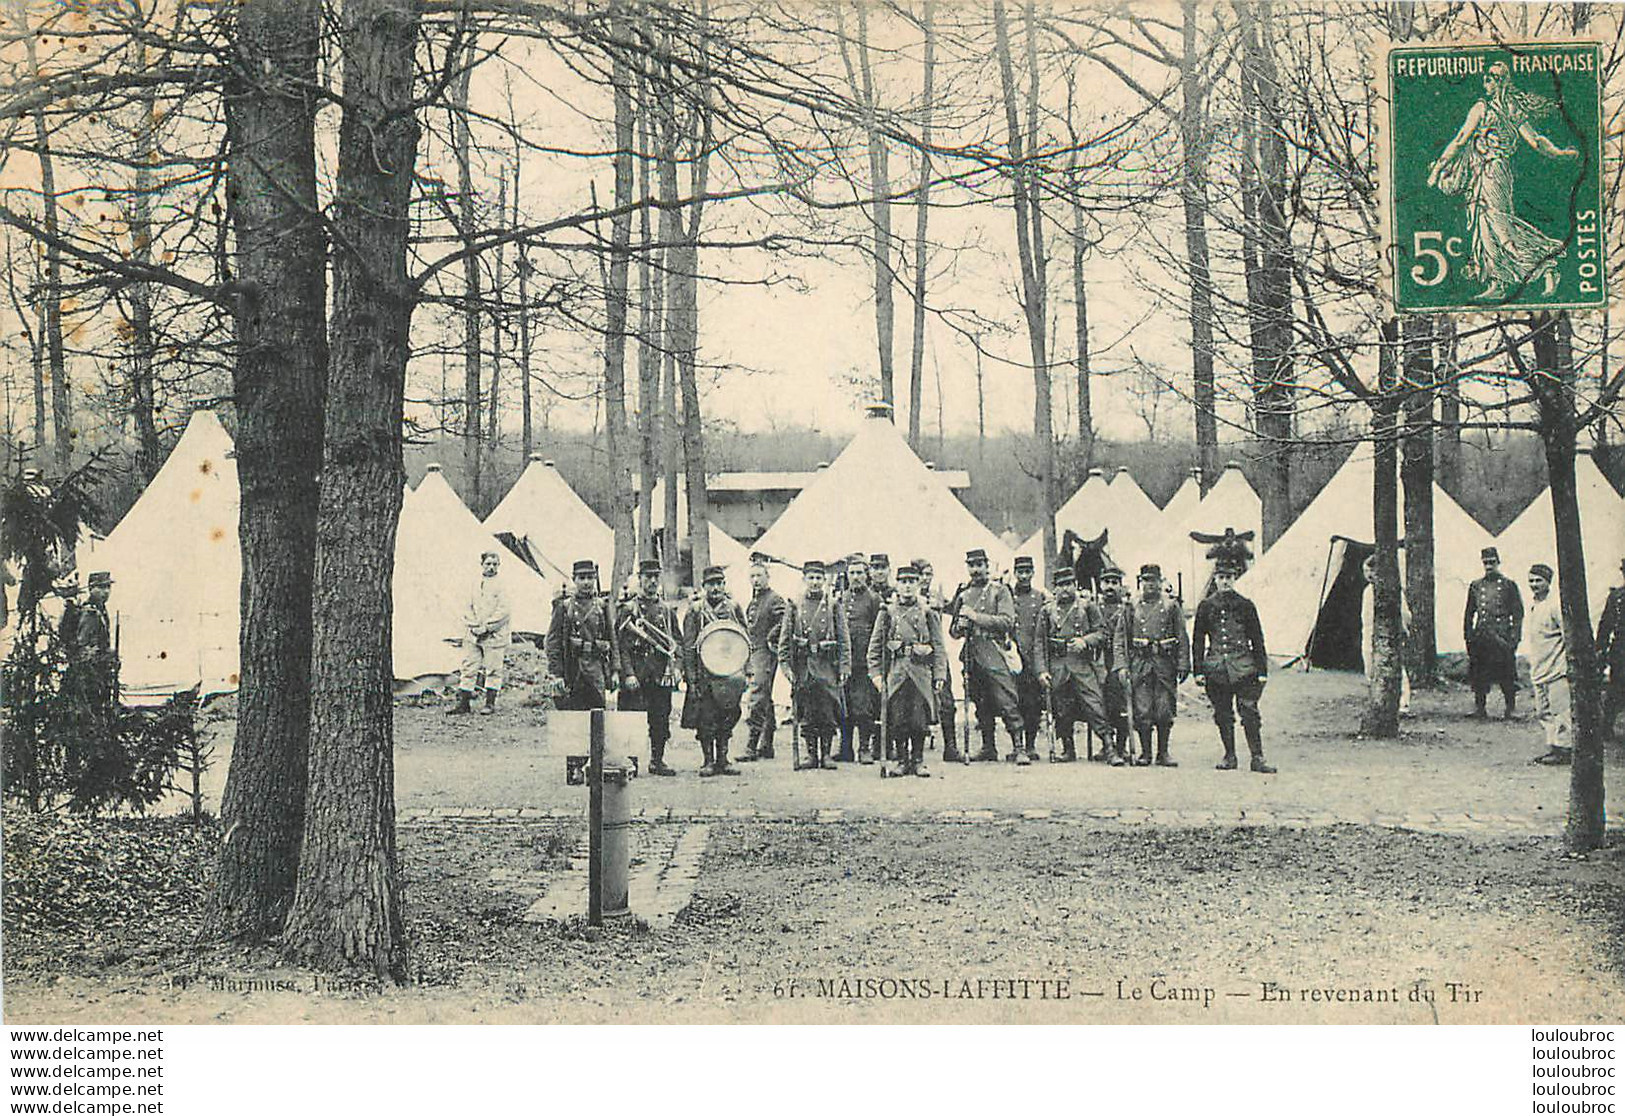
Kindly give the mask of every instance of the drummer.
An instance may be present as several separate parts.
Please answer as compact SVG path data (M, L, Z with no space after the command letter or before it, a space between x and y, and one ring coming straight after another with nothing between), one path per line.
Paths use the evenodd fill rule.
M719 624L734 624L741 641L747 641L744 612L728 595L724 567L706 566L702 575L703 597L687 611L683 624L684 675L687 686L681 725L696 731L704 760L700 776L740 775L739 769L728 762L729 739L741 716L741 703L747 685L743 662L736 673L718 674L706 662L701 649L707 629Z

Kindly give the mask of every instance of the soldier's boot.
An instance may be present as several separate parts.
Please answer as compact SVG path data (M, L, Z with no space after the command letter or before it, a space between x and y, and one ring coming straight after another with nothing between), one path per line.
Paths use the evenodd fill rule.
M741 774L739 768L730 763L728 755L729 741L728 736L722 736L716 742L714 748L714 761L713 774L724 776L737 776Z
M854 724L849 721L841 725L839 751L830 758L844 762L854 762L853 744Z
M492 687L485 690L485 699L484 704L479 711L480 715L491 715L495 713L498 691Z
M1140 745L1140 753L1134 761L1135 766L1149 766L1153 761L1153 730L1151 725L1136 726Z
M1077 759L1073 732L1069 730L1058 735L1062 746L1062 751L1058 762L1075 762Z
M870 726L866 724L859 724L854 731L857 739L856 761L863 765L872 765L876 758L874 750L875 745Z
M758 739L760 731L760 725L751 723L747 720L746 724L747 730L747 738L744 752L735 759L738 763L754 762L759 759L758 744Z
M1475 692L1475 707L1472 715L1474 719L1487 719L1487 692Z
M457 704L446 711L448 715L469 714L471 710L471 691L458 689L457 694Z
M1032 761L1025 747L1022 729L1009 732L1012 751L1011 760L1020 766L1029 766Z
M1178 763L1171 758L1169 750L1171 730L1171 725L1157 725L1156 756L1155 762L1157 766L1170 767L1177 767Z
M651 757L649 767L649 773L654 776L670 777L676 775L676 771L664 763L664 756L666 744L663 740L659 741L651 740L650 747Z
M930 778L930 773L927 769L925 758L925 734L914 735L911 742L905 745L908 749L911 758L910 767L911 773L917 777L924 778Z
M1504 707L1503 720L1511 720L1515 717L1516 697L1515 692L1504 692Z
M702 766L698 773L700 777L707 778L715 775L715 749L711 740L701 736L699 743L702 751Z
M775 756L773 744L776 726L774 716L770 714L765 720L760 729L757 756L760 760L772 760Z
M982 741L980 749L974 760L978 762L998 762L999 758L996 745L995 733L991 726L982 730Z
M1264 774L1273 774L1278 770L1265 762L1261 737L1261 729L1250 724L1245 724L1244 729L1251 757L1250 768L1252 772Z
M831 755L834 748L834 733L828 733L821 736L819 744L819 768L823 770L837 770L837 766Z
M944 740L942 752L942 759L944 763L962 763L964 758L959 749L957 737L951 731L949 726L944 724Z
M1217 725L1220 736L1224 754L1222 760L1215 766L1217 770L1234 770L1238 767L1235 736L1235 727L1233 723L1221 723Z
M804 731L802 731L800 743L796 747L800 750L801 754L794 757L800 764L800 770L816 770L818 766L816 755L816 742L814 737Z
M1119 767L1127 765L1129 761L1127 756L1128 740L1128 729L1120 724L1114 731L1109 741L1103 741L1102 746L1106 752L1108 765L1115 767Z

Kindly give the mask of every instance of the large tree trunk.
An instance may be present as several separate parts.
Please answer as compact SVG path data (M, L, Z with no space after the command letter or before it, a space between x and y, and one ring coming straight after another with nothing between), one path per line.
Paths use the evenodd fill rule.
M634 184L634 127L632 97L633 73L622 52L617 51L613 63L615 152L614 157L614 208L621 211L611 222L611 253L608 271L604 391L610 482L610 522L614 535L614 558L609 583L614 592L624 585L634 563L635 540L633 532L632 447L626 419L626 365L631 225ZM624 7L618 2L611 9L611 36L622 38L628 27Z
M663 568L670 575L679 571L681 528L678 523L679 430L678 417L678 341L682 331L682 311L684 252L679 248L684 231L682 215L677 206L679 129L676 104L669 96L663 99L664 109L659 118L658 188L661 200L659 239L666 247L663 253L665 291L660 339L662 352L662 463L664 486L662 516L664 527L662 556ZM669 90L670 66L662 70ZM671 44L669 35L665 40L667 54Z
M1601 673L1593 635L1585 574L1584 544L1578 506L1574 462L1577 432L1574 393L1577 378L1573 360L1571 326L1567 312L1540 315L1534 322L1535 370L1529 381L1536 398L1552 499L1557 560L1557 579L1571 692L1573 751L1565 847L1577 853L1602 847L1605 837L1604 759L1600 727Z
M67 376L62 317L62 273L61 252L57 245L59 234L59 206L56 192L55 165L45 110L40 106L32 113L41 179L41 196L43 225L48 237L43 249L45 259L42 328L51 398L53 464L59 476L70 471L73 439L70 388ZM35 32L26 28L23 39L31 78L37 85L41 80ZM25 23L28 18L24 7L20 17Z
M1437 352L1435 366L1435 392L1439 400L1439 434L1437 438L1437 478L1441 486L1454 495L1460 489L1462 452L1461 427L1461 399L1458 381L1459 374L1457 331L1454 320L1447 315L1437 318Z
M142 479L150 481L162 464L163 456L155 422L154 338L152 324L152 285L140 281L129 287L129 361L130 411L137 438L136 465ZM152 261L152 198L155 188L153 167L157 160L155 133L156 94L149 91L136 99L139 116L135 129L137 139L135 183L129 214L133 261L149 267ZM134 72L146 72L147 65L145 42L138 39L132 46Z
M1086 237L1085 210L1080 203L1074 201L1072 277L1075 315L1077 426L1082 469L1086 472L1093 462L1094 431L1093 427L1088 313L1085 261L1089 245Z
M494 251L492 263L492 296L489 308L491 335L489 388L487 396L485 417L486 421L485 442L489 459L487 471L492 474L491 482L494 489L498 467L497 452L500 430L500 394L505 294L507 290L505 272L505 245L499 244ZM507 182L505 173L499 171L497 217L499 224L507 217ZM483 515L486 509L483 505L474 507L476 515Z
M228 194L236 244L235 273L243 290L236 307L236 457L240 491L240 674L235 738L222 805L225 838L206 925L213 935L262 939L279 933L294 892L305 815L310 722L313 571L328 359L325 232L319 215L314 132L322 5L319 0L253 0L235 8L234 51L227 102Z
M413 297L406 270L411 191L419 128L413 109L414 50L420 16L417 0L347 0L343 9L344 95L333 212L338 245L333 267L332 346L318 525L312 685L310 789L296 894L284 941L294 955L319 968L362 968L388 980L405 978L406 954L395 830L391 658L394 545L405 476L401 448L404 388Z
M659 466L661 350L655 333L663 314L663 281L655 266L658 252L654 245L651 211L646 205L641 210L639 232L642 248L639 260L638 403L639 473L636 532L639 558L654 558L653 531L654 518L653 489ZM638 197L652 197L650 157L653 141L651 122L658 108L652 97L647 67L640 69L638 85Z
M1191 285L1189 316L1192 352L1194 418L1198 460L1204 478L1218 477L1216 402L1214 375L1213 294L1206 223L1207 207L1207 147L1205 133L1205 95L1199 73L1202 58L1197 49L1197 0L1183 0L1181 79L1182 97L1179 121L1183 159L1181 186L1188 271Z
M1405 596L1411 611L1406 660L1413 686L1432 687L1437 681L1437 643L1435 627L1435 587L1433 398L1434 394L1433 332L1431 319L1411 317L1404 322L1404 361L1403 402L1404 429L1401 477L1404 492Z
M1383 323L1379 363L1379 387L1373 403L1372 435L1374 442L1373 524L1375 547L1376 580L1368 591L1373 592L1373 627L1371 643L1375 663L1367 664L1370 690L1360 729L1366 737L1397 738L1402 682L1403 647L1399 593L1398 541L1397 419L1400 407L1399 392L1399 324L1391 318Z
M471 34L461 63L464 68L453 84L452 125L454 154L459 182L458 234L466 255L463 260L463 355L464 369L463 496L469 507L479 514L483 488L483 461L481 429L482 361L481 318L481 281L479 257L470 250L478 234L475 192L471 164L470 86L477 44Z
M935 53L934 0L924 0L921 18L924 40L922 112L919 150L920 175L915 197L916 213L914 252L912 343L909 392L908 443L918 453L920 449L926 312L927 270L927 241L932 164L930 154L935 73Z
M836 10L842 57L846 60L848 80L864 114L869 170L871 233L871 253L874 270L873 285L880 396L888 404L894 404L894 301L891 259L891 204L889 198L889 154L885 139L879 131L868 32L868 2L856 0L858 72L853 72L845 41L844 17L840 5Z

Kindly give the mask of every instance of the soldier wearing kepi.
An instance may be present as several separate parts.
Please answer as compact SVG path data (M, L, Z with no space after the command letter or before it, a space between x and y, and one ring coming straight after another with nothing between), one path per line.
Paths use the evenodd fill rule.
M1499 686L1504 700L1504 717L1511 718L1514 712L1517 686L1515 655L1522 637L1524 607L1517 585L1500 573L1500 562L1497 547L1485 547L1481 553L1485 576L1470 583L1464 617L1464 640L1469 660L1469 679L1474 693L1476 718L1485 718L1487 693L1492 686Z
M1061 762L1075 762L1075 726L1080 720L1085 722L1103 742L1103 750L1111 735L1103 692L1112 633L1097 603L1080 599L1076 591L1074 570L1063 568L1055 574L1055 600L1047 605L1041 614L1037 639L1035 665L1041 685L1047 689L1056 734L1062 745Z
M493 713L501 682L506 654L511 645L511 608L499 577L500 557L495 550L487 550L481 555L481 575L473 584L464 611L463 659L459 673L458 702L448 713L468 714L477 679L483 675L485 702L480 711L483 716Z
M950 635L965 641L961 653L969 678L968 700L974 702L983 745L976 759L995 762L998 758L995 735L997 720L1002 719L1010 736L1013 760L1022 766L1030 763L1023 744L1023 723L1012 669L1005 656L1015 625L1015 609L1008 587L990 578L989 561L984 549L969 550L966 559L970 582L960 590L951 608Z
M1105 671L1103 690L1109 733L1100 736L1101 747L1094 758L1098 761L1107 761L1113 766L1122 766L1127 763L1127 754L1130 747L1127 690L1121 673L1116 670L1115 638L1107 647L1104 657ZM1126 604L1122 589L1122 571L1114 565L1107 565L1098 578L1099 594L1098 602L1106 632L1115 634Z
M941 726L944 743L942 759L946 763L960 763L963 758L958 747L956 698L953 688L953 672L950 668L936 698L937 721ZM945 604L933 589L933 567L925 558L916 558L912 564L920 576L920 600L930 613L937 630L941 630Z
M1042 722L1044 703L1044 689L1039 677L1040 672L1038 647L1040 618L1050 599L1041 587L1034 587L1035 565L1033 557L1022 555L1015 558L1013 567L1015 582L1012 592L1015 614L1014 640L1021 659L1021 670L1015 677L1019 707L1021 712L1026 754L1030 760L1037 760L1036 740Z
M87 583L88 600L63 616L69 661L61 684L68 699L73 728L71 739L66 742L71 754L94 754L111 741L115 733L114 711L119 699L117 654L112 647L111 630L107 606L113 582L110 572L100 571L90 573Z
M1115 634L1114 670L1125 672L1131 713L1141 748L1137 766L1149 766L1153 761L1153 730L1156 737L1156 762L1163 766L1175 766L1167 750L1177 706L1177 685L1188 676L1190 668L1190 644L1179 605L1165 595L1160 565L1143 564L1139 576L1140 596L1125 605Z
M1259 700L1268 675L1268 661L1261 625L1253 602L1235 591L1234 586L1242 567L1228 560L1221 560L1215 569L1212 591L1197 606L1192 639L1192 654L1197 678L1209 697L1225 754L1216 769L1236 770L1235 717L1238 711L1251 755L1251 771L1270 775L1277 770L1264 761Z
M869 558L870 580L871 587L882 603L888 602L894 599L896 590L892 582L892 574L889 555L882 553L872 553Z
M647 558L639 564L639 590L637 596L626 603L618 620L617 640L622 682L618 705L622 711L645 711L647 720L650 750L649 773L656 776L671 776L677 773L665 763L665 750L670 737L671 694L678 674L681 631L675 610L664 602L661 591L661 562Z
M772 690L778 667L778 648L780 628L787 606L785 599L770 587L766 555L754 552L750 558L751 599L744 608L750 643L750 655L747 670L746 714L747 736L746 752L737 758L742 762L773 758L776 717L772 699Z
M578 559L572 566L573 592L555 601L545 644L549 669L555 680L557 709L576 711L607 708L607 689L617 675L616 650L608 608L598 591L598 571L595 561Z
M830 756L831 743L844 715L845 684L852 670L852 648L844 614L826 590L824 563L811 559L803 565L805 588L803 594L791 604L781 628L779 658L792 682L795 711L807 749L807 769L835 769Z
M853 740L858 739L857 760L868 765L883 757L878 753L877 727L880 701L879 693L865 669L853 670L846 684L846 718L842 721L839 759L846 763L854 759ZM847 587L840 597L840 609L844 616L854 657L861 660L866 653L881 605L880 599L870 586L868 561L862 553L855 553L846 559Z
M686 614L683 626L684 671L687 688L681 726L695 730L701 746L703 765L699 773L702 777L740 774L739 769L728 762L729 737L741 718L741 703L746 687L744 674L720 676L709 671L700 654L700 635L709 624L725 619L745 627L745 614L727 593L725 570L720 566L707 566L702 573L703 597Z
M881 609L867 652L867 668L877 687L883 687L886 698L886 732L901 766L900 773L929 777L924 757L925 743L933 722L936 697L947 676L947 657L939 619L918 599L919 571L909 564L898 568L895 598Z

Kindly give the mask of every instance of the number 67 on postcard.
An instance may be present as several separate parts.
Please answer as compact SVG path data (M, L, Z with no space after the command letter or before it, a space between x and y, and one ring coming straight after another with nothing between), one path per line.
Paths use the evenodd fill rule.
M1386 118L1380 150L1386 283L1398 313L1529 311L1602 307L1608 302L1602 162L1602 48L1586 41L1526 43L1395 45L1388 48L1380 69Z

